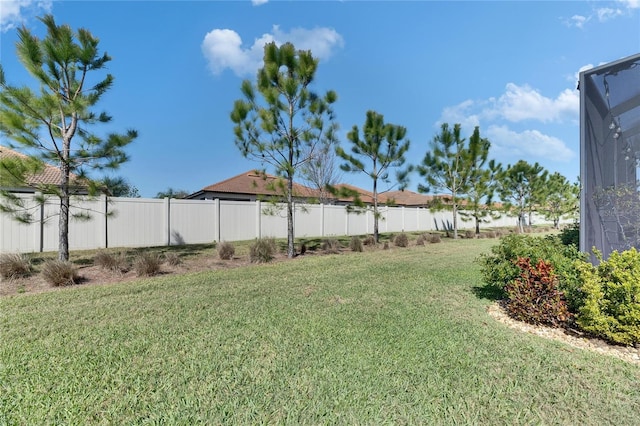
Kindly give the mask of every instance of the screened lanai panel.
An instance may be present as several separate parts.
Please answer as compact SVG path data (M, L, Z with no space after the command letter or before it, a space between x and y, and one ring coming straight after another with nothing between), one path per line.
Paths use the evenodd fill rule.
M589 252L593 246L602 252L605 258L614 250L622 251L632 247L640 248L640 195L639 191L640 163L640 54L582 72L580 78L581 175L581 205L580 250Z

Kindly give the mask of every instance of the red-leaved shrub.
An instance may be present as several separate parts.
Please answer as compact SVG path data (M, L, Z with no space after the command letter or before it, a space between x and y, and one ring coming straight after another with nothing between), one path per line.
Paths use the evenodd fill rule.
M540 324L558 327L571 318L563 293L557 289L558 280L550 263L540 259L537 264L533 265L530 258L519 257L515 263L521 270L520 276L505 286L505 290L508 298L505 302L507 313L514 318L532 324Z

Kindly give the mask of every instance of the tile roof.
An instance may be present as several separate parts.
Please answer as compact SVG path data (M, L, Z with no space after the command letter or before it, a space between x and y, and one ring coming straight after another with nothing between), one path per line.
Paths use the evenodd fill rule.
M268 174L264 174L255 170L251 170L230 178L205 187L200 191L234 194L242 194L264 196L278 195L281 191L273 190L282 178ZM425 195L406 190L400 191L385 192L378 195L378 201L381 206L389 201L393 205L418 206L425 206L438 196ZM344 188L359 193L361 201L367 204L373 204L373 192L348 184L342 183L333 186L337 189ZM318 198L319 194L317 190L294 182L294 197ZM353 201L350 197L339 196L334 201L345 203Z
M41 185L58 185L60 182L60 169L50 164L45 164L44 169L39 173L31 175L27 177L27 182L30 186ZM28 156L4 146L0 146L0 159L7 158L19 158L26 159ZM71 178L72 180L77 179L76 175L72 173Z
M396 191L391 191L384 194L387 200L389 200L391 204L397 205L412 206L425 206L432 202L435 196L422 194L407 190L398 190Z
M261 195L273 196L279 194L277 188L281 181L284 185L285 180L276 176L259 172L252 170L211 185L204 187L201 191L242 194ZM294 182L293 187L294 196L301 197L316 197L318 192L313 189Z

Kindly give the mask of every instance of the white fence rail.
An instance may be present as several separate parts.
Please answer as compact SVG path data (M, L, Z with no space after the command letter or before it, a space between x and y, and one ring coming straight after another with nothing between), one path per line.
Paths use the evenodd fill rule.
M140 247L248 240L264 237L287 238L286 209L275 210L265 203L215 200L146 199L142 198L102 198L95 199L74 199L72 213L87 212L93 217L87 221L71 219L69 229L70 250L93 249L111 247ZM32 212L36 222L29 224L18 223L8 214L0 214L0 252L23 252L54 251L58 250L58 202L54 198L40 206L31 195L22 195L26 207ZM296 205L294 223L296 237L319 237L369 234L373 232L373 213L369 211L359 214L350 212L343 206L312 204ZM443 230L450 226L452 213L444 211L434 212L424 208L394 207L381 207L380 232L401 232ZM483 226L488 227L515 226L515 218L506 216ZM470 229L474 226L473 222L458 220L460 229ZM536 218L537 223L545 222L540 218Z

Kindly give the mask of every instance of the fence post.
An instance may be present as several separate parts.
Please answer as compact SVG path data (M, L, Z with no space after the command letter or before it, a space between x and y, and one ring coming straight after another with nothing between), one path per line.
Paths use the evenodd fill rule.
M104 240L103 238L104 244L104 248L108 248L109 247L108 242L108 198L106 194L103 194L102 197L104 210L103 214L103 218Z
M320 203L320 236L323 237L324 237L325 227L325 207L324 203Z
M40 203L38 207L39 213L39 218L37 226L34 229L34 239L35 244L34 248L37 247L39 252L44 252L44 209L45 209L44 205L46 202L44 198L42 203ZM32 201L37 203L37 199L43 197L43 193L37 192L32 196Z
M220 200L221 199L218 198L214 199L214 211L215 215L214 226L214 237L216 241L216 242L220 243L221 242L220 225L221 221L220 216L221 213Z
M256 199L256 238L260 239L261 237L261 201Z
M166 208L165 210L166 228L167 246L171 246L171 227L170 206L170 200L169 196L164 198Z

